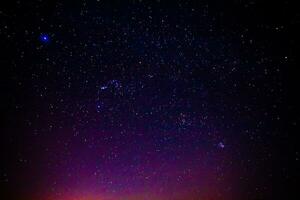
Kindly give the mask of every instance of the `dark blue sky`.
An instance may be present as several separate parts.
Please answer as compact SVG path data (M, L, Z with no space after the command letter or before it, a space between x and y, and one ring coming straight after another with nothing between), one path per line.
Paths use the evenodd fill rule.
M287 193L286 186L292 176L290 158L299 160L289 128L298 124L294 117L296 99L289 97L290 84L295 86L293 68L296 64L297 41L294 30L300 19L293 5L288 1L267 3L256 1L233 1L229 2L211 1L151 1L123 1L48 1L12 2L0 8L1 24L0 30L2 51L1 64L3 68L1 110L4 120L1 138L1 155L4 162L0 169L0 185L5 199L75 200L79 199L130 200L198 200L273 199Z

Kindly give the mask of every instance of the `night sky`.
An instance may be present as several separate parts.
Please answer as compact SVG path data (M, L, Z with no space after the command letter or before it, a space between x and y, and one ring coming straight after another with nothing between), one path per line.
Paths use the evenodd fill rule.
M300 154L295 148L296 138L291 130L299 123L296 117L295 106L299 99L290 97L290 90L296 96L297 76L295 72L298 38L296 31L300 21L297 6L288 1L271 2L251 0L217 1L137 1L109 1L97 0L65 1L1 1L0 7L1 87L1 137L0 198L5 200L260 200L280 198L289 199L288 185L295 177L292 171L291 162L298 162Z

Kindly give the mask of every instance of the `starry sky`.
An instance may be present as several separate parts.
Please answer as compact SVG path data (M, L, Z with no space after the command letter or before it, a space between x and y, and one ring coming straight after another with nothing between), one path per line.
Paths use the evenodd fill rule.
M215 1L184 1L142 0L122 1L86 0L75 1L67 0L34 0L1 2L0 10L1 62L1 137L0 198L9 200L195 200L262 200L288 196L287 185L293 178L290 161L298 162L299 154L294 145L295 138L290 129L298 124L299 118L294 118L297 98L290 98L291 85L297 85L295 70L297 46L296 27L300 25L299 15L295 5L288 1L264 2L253 0Z

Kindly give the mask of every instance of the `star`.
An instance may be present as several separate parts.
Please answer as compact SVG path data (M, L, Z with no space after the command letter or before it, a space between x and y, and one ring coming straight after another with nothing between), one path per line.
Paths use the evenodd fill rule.
M218 147L222 149L225 148L225 144L223 142L219 142L218 145Z
M50 38L48 34L41 34L39 38L42 43L46 43L50 42Z

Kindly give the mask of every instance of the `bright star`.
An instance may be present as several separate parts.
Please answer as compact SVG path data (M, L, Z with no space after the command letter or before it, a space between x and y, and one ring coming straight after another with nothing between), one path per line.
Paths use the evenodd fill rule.
M50 37L46 34L41 34L40 37L40 41L44 43L48 43L50 41Z

